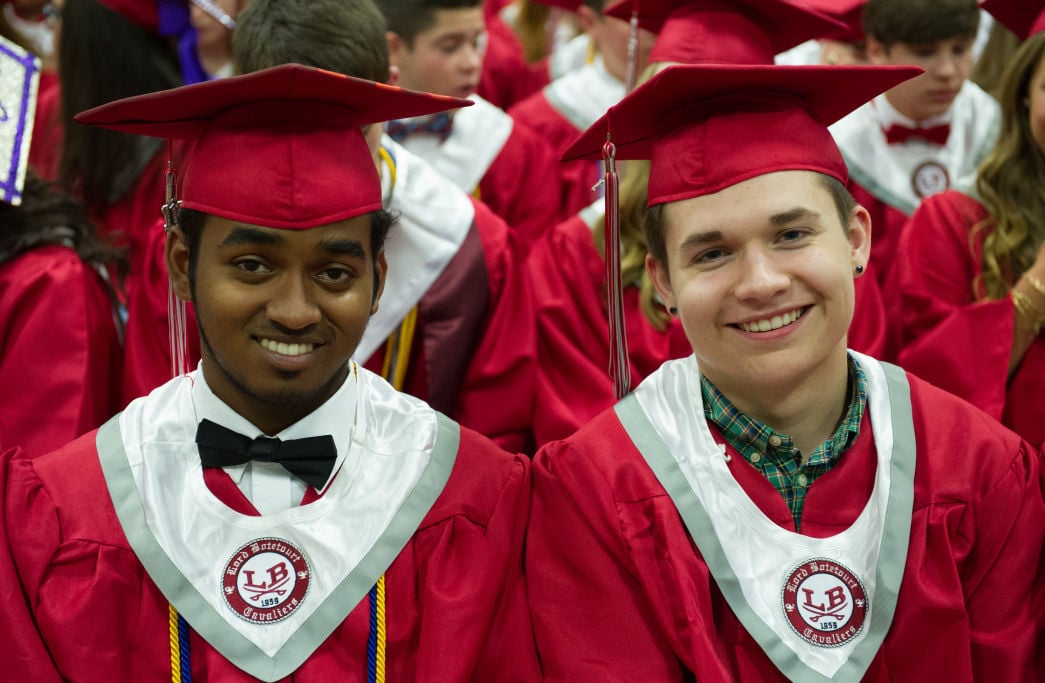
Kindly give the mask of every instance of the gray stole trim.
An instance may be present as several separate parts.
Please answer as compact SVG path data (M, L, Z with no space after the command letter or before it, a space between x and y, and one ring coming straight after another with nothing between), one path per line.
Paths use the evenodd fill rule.
M100 428L96 441L101 466L118 518L132 548L149 575L167 599L202 637L232 663L250 675L269 682L288 676L306 661L358 604L400 553L445 487L456 459L460 437L459 425L438 412L438 433L430 461L417 485L397 512L389 526L370 551L277 653L271 658L235 630L229 628L170 560L146 525L143 506L128 465L117 415Z
M880 648L893 620L899 590L906 564L913 508L916 449L909 385L903 370L891 364L881 363L888 383L894 442L891 463L891 481L881 548L876 571L877 580L872 611L865 635L833 680L825 677L802 662L748 606L736 577L723 552L721 540L715 535L708 511L690 487L678 465L633 394L622 399L615 407L617 415L633 442L673 501L716 582L737 618L783 674L793 681L820 683L829 680L854 681L862 677Z
M900 211L906 216L910 216L918 207L918 203L889 190L885 184L879 181L869 172L864 170L859 164L859 159L846 155L843 151L842 155L849 170L849 177L862 186L872 195L886 204Z

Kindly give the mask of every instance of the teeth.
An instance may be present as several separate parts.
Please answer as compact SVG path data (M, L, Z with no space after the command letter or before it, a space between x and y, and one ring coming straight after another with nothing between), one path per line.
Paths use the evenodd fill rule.
M279 354L289 356L299 356L311 352L315 346L314 344L300 344L296 343L290 344L275 341L267 339L261 339L260 343L265 349Z
M743 323L739 323L739 327L746 332L765 332L777 329L792 324L801 316L802 310L798 309L773 317L774 318Z

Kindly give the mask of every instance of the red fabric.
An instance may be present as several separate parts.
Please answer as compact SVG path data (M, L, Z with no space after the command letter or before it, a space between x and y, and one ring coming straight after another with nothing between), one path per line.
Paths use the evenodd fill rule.
M120 350L110 297L99 274L83 263L73 251L60 245L36 248L0 267L0 388L0 445L7 447L21 446L31 457L59 448L86 431L96 428L116 412Z
M121 405L125 405L135 398L145 395L171 378L170 323L168 316L168 298L169 282L165 259L166 236L161 219L149 229L147 246L140 260L137 284L129 293L127 304L127 322L125 332L123 370L121 385ZM188 304L187 327L188 369L194 369L200 358L200 341L191 304Z
M534 405L534 433L538 446L570 435L589 420L616 401L613 383L608 372L610 350L604 263L588 226L579 216L558 225L534 250L526 263L536 305L538 363L536 397ZM656 331L641 311L638 287L629 286L624 289L625 326L630 354L632 386L636 385L665 360L687 356L692 352L678 319L674 317L665 333Z
M550 104L542 92L538 92L515 105L509 111L515 120L532 129L549 144L556 155L560 155L581 132ZM600 162L587 160L559 162L558 173L562 194L559 213L561 219L568 220L599 197L591 188L601 179Z
M551 148L539 135L522 124L515 122L507 141L479 183L479 198L511 227L516 231L520 253L524 253L558 222L560 189L558 182L558 160Z
M526 62L519 39L509 26L503 22L495 11L486 11L487 46L483 61L483 69L477 91L480 96L503 109L507 109L517 102L539 91L549 82L550 76L546 58L532 65Z
M11 452L0 463L4 497L0 571L5 618L0 628L0 649L6 680L44 682L61 680L129 682L170 680L167 603L131 550L116 517L90 434L63 450L32 462ZM521 546L528 506L529 474L525 458L508 456L473 433L463 430L458 457L447 485L416 532L386 572L388 680L401 681L539 681L522 579ZM335 631L287 681L365 681L370 606L365 598ZM190 644L193 680L231 683L257 680L236 669L193 631Z
M1034 339L1013 376L1008 377L1014 321L1014 306L1008 297L998 300L983 300L974 294L974 284L982 273L982 234L970 249L970 229L988 216L985 208L976 200L955 190L926 198L907 224L899 244L895 295L901 314L903 347L898 358L907 370L975 404L1034 444L1045 443L1045 400L1041 397L1045 379L1045 338Z
M546 681L615 680L786 681L738 621L717 586L671 500L610 410L570 438L544 447L534 462L534 499L527 545L527 582L539 650ZM917 379L911 380L918 459L909 550L894 621L864 681L1035 681L1035 649L1042 643L1042 540L1045 535L1045 504L1042 499L1040 453L976 410ZM826 538L852 523L868 499L874 480L875 454L870 422L866 416L858 439L837 466L811 485L803 512L803 534ZM784 528L794 529L787 507L772 485L741 457L733 455L730 470L760 509Z
M529 286L517 256L512 230L481 202L473 201L475 209L474 229L482 251L462 253L444 271L420 302L421 315L404 388L405 392L426 400L437 394L444 398L430 403L464 425L485 435L510 452L532 452L532 398L534 394L536 353L533 308ZM440 343L465 301L473 302L483 298L487 303L479 313L480 325L474 334ZM485 292L469 291L470 281L443 289L441 281L454 277L460 269L477 269L485 273ZM380 373L384 350L380 348L364 365L369 369ZM444 365L462 360L461 372L445 373ZM439 301L428 301L438 291ZM448 382L454 390L446 392Z
M57 180L62 151L64 129L61 122L61 100L59 80L56 71L41 71L36 111L34 117L34 125L29 154L29 164L42 179Z

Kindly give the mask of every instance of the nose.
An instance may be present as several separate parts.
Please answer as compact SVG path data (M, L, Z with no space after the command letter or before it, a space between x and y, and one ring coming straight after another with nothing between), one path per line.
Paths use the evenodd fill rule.
M469 43L463 49L461 64L462 71L468 73L472 73L481 68L483 60L483 51L480 45Z
M735 294L738 299L756 302L765 302L786 291L790 285L791 279L779 262L779 257L760 249L752 249L745 252L740 261L741 274L735 288Z
M321 315L320 310L313 296L311 280L306 275L282 278L274 286L274 291L266 309L269 320L280 328L292 331L304 330L318 323Z

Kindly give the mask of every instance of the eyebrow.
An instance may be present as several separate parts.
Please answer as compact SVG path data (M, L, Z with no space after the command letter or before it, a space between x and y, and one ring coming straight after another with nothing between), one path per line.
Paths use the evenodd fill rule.
M336 254L353 257L364 260L367 260L367 253L362 243L355 240L336 239L321 242L319 247L325 251Z
M798 207L793 209L770 216L769 223L774 226L778 227L800 221L814 221L820 218L820 213L802 207Z
M240 226L233 229L224 239L219 246L223 247L230 246L238 246L251 244L272 245L278 245L283 243L283 238L275 232L249 227Z
M680 250L686 250L698 247L705 244L719 241L723 239L723 232L716 230L711 230L690 235L680 244Z

